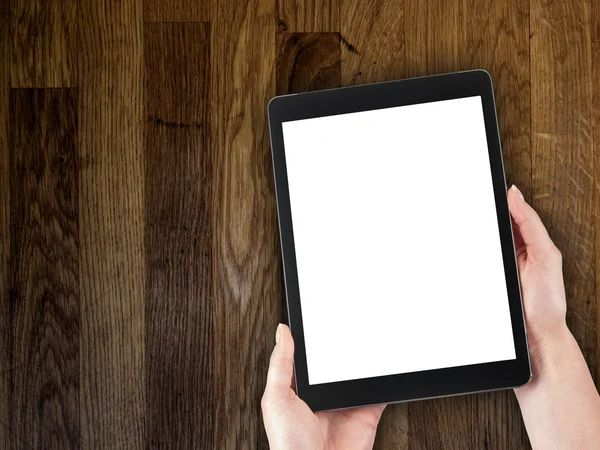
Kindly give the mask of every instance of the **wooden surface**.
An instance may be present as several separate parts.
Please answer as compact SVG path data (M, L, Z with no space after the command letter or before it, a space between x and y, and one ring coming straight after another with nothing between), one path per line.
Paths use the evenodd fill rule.
M478 0L206 0L42 1L0 0L0 384L0 448L173 449L266 448L259 403L277 322L284 316L281 264L266 114L267 102L273 95L483 67L493 76L508 183L516 183L540 213L562 253L569 308L568 321L594 376L600 382L600 92L600 2L596 0L509 0L494 2ZM527 449L529 444L513 394L509 391L389 406L383 416L376 441L376 448L423 449Z

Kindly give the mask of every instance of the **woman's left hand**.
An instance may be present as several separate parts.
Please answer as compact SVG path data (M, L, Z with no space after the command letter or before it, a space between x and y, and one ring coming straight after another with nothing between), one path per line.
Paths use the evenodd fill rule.
M266 386L261 402L265 427L271 450L282 449L372 449L377 427L385 405L351 409L313 413L305 402L298 397L293 388L293 372L294 342L288 326L280 324L277 329L276 344L271 357Z

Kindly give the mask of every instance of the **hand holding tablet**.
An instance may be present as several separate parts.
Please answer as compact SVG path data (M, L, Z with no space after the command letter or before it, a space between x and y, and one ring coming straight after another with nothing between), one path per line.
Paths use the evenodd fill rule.
M421 227L413 227L411 235L417 243L400 239L402 253L390 258L388 249L398 245L394 237L395 227L378 227L384 210L410 203L415 190L389 189L400 197L400 202L390 199L387 207L362 204L372 219L365 221L359 213L357 223L366 222L365 231L355 228L354 236L359 237L355 246L353 240L346 238L354 246L350 252L338 245L341 254L351 261L350 265L331 250L337 247L320 237L324 245L313 251L293 252L295 234L304 235L315 217L323 222L342 223L338 228L355 226L355 221L339 219L349 214L346 208L359 203L343 199L349 191L357 194L356 198L369 197L369 192L352 190L352 183L368 181L368 173L385 173L385 170L369 170L369 161L352 169L352 150L360 152L360 139L347 140L343 152L345 171L360 175L345 185L348 189L330 189L325 182L319 190L319 170L306 192L335 192L336 205L318 208L323 201L318 197L312 202L302 207L302 200L298 202L298 179L301 187L306 187L304 169L294 175L288 166L286 174L285 157L294 147L286 142L284 155L276 153L284 148L277 146L282 132L271 122L289 316L294 338L283 325L277 331L277 343L271 357L267 385L262 400L263 417L271 448L372 448L376 430L385 403L423 397L474 391L474 388L502 388L508 384L518 384L519 376L528 377L529 367L517 363L521 359L521 322L515 318L514 285L511 278L512 267L506 262L506 230L501 199L506 202L506 191L497 194L499 146L490 141L490 92L482 94L483 113L491 168L491 181L496 205L496 227L481 202L485 202L486 179L480 179L481 185L468 185L466 190L454 189L445 199L455 207L443 209L450 220L472 219L462 222L466 229L474 224L478 226L475 238L490 244L494 234L488 231L498 228L506 281L506 296L512 326L513 341L507 338L501 316L486 315L488 308L499 308L500 312L503 299L491 291L491 295L478 295L483 306L473 302L472 319L493 323L491 333L479 330L468 321L461 322L467 331L448 328L449 337L442 335L427 323L440 312L433 309L415 307L408 302L418 300L429 305L436 304L430 293L435 290L426 283L435 285L449 278L427 268L436 267L426 256L422 257L423 264L400 266L417 279L423 280L424 289L414 289L411 297L397 295L396 291L416 283L402 272L396 274L380 262L396 265L419 254L410 248L429 248L434 258L448 248L436 235L430 240L440 247L429 243L432 231L444 234L444 222L436 229L428 220L419 221L423 216L414 212L425 212L424 216L435 215L426 209L439 200L433 194L424 205L415 201L403 211L400 232L410 228L405 226L406 220L423 224ZM565 324L565 293L560 252L555 247L536 212L525 201L522 195L514 186L507 192L515 233L514 240L529 332L535 381L515 390L533 448L590 448L600 441L600 399L581 351ZM338 296L320 296L320 289L310 289L311 282L320 278L326 290L330 281L299 260L315 261L319 257L333 261L333 269L325 264L320 266L335 276L337 270L354 273L355 277L339 277L338 283L356 286L356 292L345 290L347 302L338 303L343 310L332 319L321 321L321 327L304 327L303 320L319 324L320 316L305 313L305 303L310 305L318 297L324 315L330 302L338 300ZM477 276L487 277L488 284L493 282L494 245L487 247L487 252L479 252L479 257L463 258L462 263L447 269L464 280L463 287L453 293L452 282L445 282L451 288L440 296L459 308L472 295L472 285L487 289L487 283L478 283ZM384 315L391 315L407 324L406 315L424 326L407 325L415 339L398 341L396 334L387 335L397 349L386 354L389 342L370 339L386 335L386 329L369 328L373 310L379 311L381 324L390 319ZM413 349L424 348L419 340L425 331L433 335L429 340L460 339L461 331L473 335L458 349L449 346L449 355L441 355L434 346L424 355ZM364 280L383 278L378 270L373 270L359 257L371 252L374 256L365 258L368 263L381 269L385 277L396 277L401 288L394 289L384 283L380 299L371 296L379 291L366 292ZM319 148L319 140L330 141L312 158L320 162L321 156L341 148L327 135L343 128L330 127L314 144ZM324 358L318 365L319 348L315 352L304 341L307 334L316 335L331 351L329 359ZM355 331L371 343L364 345L357 338L350 345L344 340L349 335L338 335L344 328L335 317L348 319L355 324L348 330ZM412 135L397 122L400 137L392 136L382 142L396 142L391 151L406 148L406 137ZM377 238L369 239L375 227L385 236L379 241L392 243L388 247L375 245L375 251L364 242L377 243ZM450 322L457 323L464 319L456 316L454 309L446 307L442 301L437 303ZM431 150L430 137L412 141L411 147ZM448 364L446 368L403 372L408 367ZM478 107L457 115L476 124ZM461 358L490 361L455 367L452 362ZM478 352L478 347L468 340L486 339L495 344ZM472 239L464 239L462 251L477 256ZM404 175L417 185L416 192L427 198L417 176L411 173ZM380 403L379 405L340 410L315 412L313 410ZM451 118L455 125L446 135L460 136L461 119ZM449 138L443 147L459 153L470 151L454 144ZM362 121L349 134L376 129L376 126L362 126L369 121ZM507 352L515 352L515 360L493 361ZM381 182L365 183L372 196ZM315 138L310 133L301 133L293 141ZM290 211L300 211L300 226L296 227L297 217L290 218ZM393 373L393 374L360 378L367 373ZM348 381L321 382L324 375L334 380L340 378ZM437 129L434 112L426 119ZM401 121L405 125L413 121L418 114ZM296 147L311 160L310 151ZM327 227L313 226L318 235ZM466 82L475 79L457 73ZM483 146L480 139L470 150ZM444 77L437 77L444 91ZM360 367L355 361L365 362L368 367ZM390 160L384 151L379 159ZM347 349L354 346L358 350L351 354ZM413 166L421 169L428 164L414 164ZM459 236L461 230L448 226ZM484 164L476 169L485 174ZM510 255L514 259L511 235ZM287 174L297 181L288 183ZM487 267L490 273L483 273L481 266ZM295 371L297 393L293 389ZM410 98L412 93L405 91L405 99ZM489 372L487 368L495 368L500 372ZM438 106L433 99L428 106ZM288 225L294 224L294 235ZM329 236L334 241L340 238L334 235ZM362 265L361 271L352 265ZM475 186L482 192L474 193ZM321 113L329 108L323 105ZM393 162L397 168L404 165ZM364 350L371 348L373 355ZM388 219L393 222L393 214Z
M512 387L525 383L530 377L529 362L491 80L485 71L467 72L279 97L270 102L269 115L290 328L296 344L295 363L297 393L313 410L342 408Z

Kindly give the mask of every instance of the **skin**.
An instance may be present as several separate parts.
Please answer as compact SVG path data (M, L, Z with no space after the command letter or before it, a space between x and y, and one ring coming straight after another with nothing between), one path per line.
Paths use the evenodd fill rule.
M533 378L528 384L515 390L533 449L560 450L595 448L600 442L600 398L578 345L566 325L566 305L561 254L551 240L537 213L524 200L519 190L514 186L508 191L508 202L511 213L533 373ZM307 405L297 397L293 388L293 368L294 342L288 327L280 323L276 333L276 344L271 357L266 386L261 404L265 426L271 449L370 449L373 445L378 423L385 406L374 406L354 409L313 413Z

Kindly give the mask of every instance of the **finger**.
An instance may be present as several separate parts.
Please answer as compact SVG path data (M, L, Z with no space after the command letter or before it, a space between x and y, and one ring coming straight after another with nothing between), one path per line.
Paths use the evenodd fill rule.
M511 225L513 233L514 241L514 245L516 253L517 258L519 258L526 250L525 245L523 241L523 239L518 228L514 222L511 217Z
M275 396L288 395L291 390L293 375L294 342L289 329L286 325L279 324L276 334L276 344L271 356L266 385L265 394L271 396Z
M513 185L508 192L508 203L512 219L522 242L526 249L528 259L537 260L544 260L559 253L551 239L539 216L533 208L525 202L520 191ZM514 240L518 241L516 236Z

